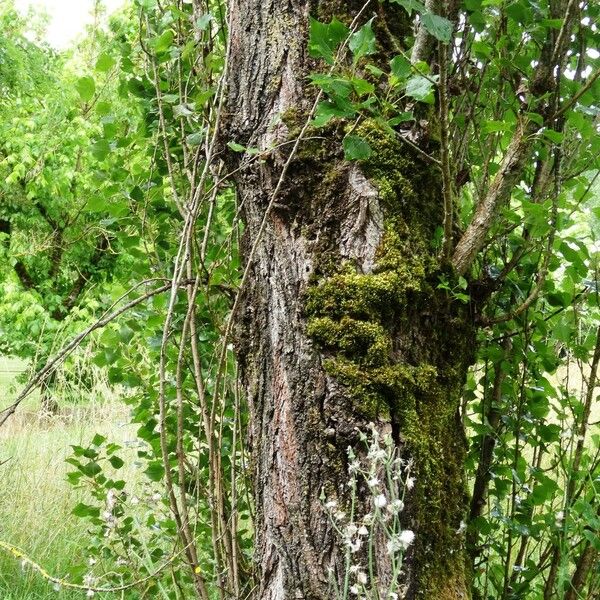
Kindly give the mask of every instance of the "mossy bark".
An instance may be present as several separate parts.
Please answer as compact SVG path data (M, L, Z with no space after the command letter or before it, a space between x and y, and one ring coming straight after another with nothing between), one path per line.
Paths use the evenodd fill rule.
M464 473L465 439L458 413L461 390L475 345L468 309L437 288L440 276L453 277L439 261L432 240L443 221L441 183L436 169L372 123L364 122L357 132L367 138L374 151L369 161L355 165L344 161L341 145L345 125L337 123L300 147L260 239L258 232L290 147L286 146L239 171L237 181L245 224L244 253L257 244L238 320L236 344L242 382L250 407L250 443L252 448L256 511L256 562L258 586L255 597L263 600L301 598L318 600L332 598L329 577L344 578L344 545L331 528L320 499L321 494L347 501L347 447L359 447L358 432L372 422L382 432L391 432L402 453L414 461L416 484L408 497L404 526L413 529L417 537L406 558L402 583L407 597L437 600L469 598L469 584L461 523L467 503ZM235 0L232 4L232 38L228 136L236 141L265 150L292 137L309 110L312 92L305 87L305 75L320 68L306 56L308 16L332 9L331 2ZM379 577L389 577L384 544L377 550ZM357 512L368 512L370 498L362 491Z

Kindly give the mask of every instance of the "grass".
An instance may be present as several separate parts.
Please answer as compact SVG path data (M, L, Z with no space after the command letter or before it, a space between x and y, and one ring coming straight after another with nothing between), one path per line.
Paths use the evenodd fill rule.
M0 539L21 549L29 557L53 575L63 576L73 564L88 562L84 547L87 540L84 522L71 514L72 508L83 499L84 491L75 489L66 481L66 473L73 468L63 461L71 452L70 444L88 445L96 431L119 444L130 436L126 409L113 397L93 399L91 403L75 405L63 404L57 417L41 417L33 399L21 409L0 429L0 461L9 460L0 467ZM19 561L0 549L0 600L76 600L86 598L86 591L55 590L51 584L29 568L23 569ZM20 362L0 359L0 409L8 404L14 395L12 387L17 372L24 367ZM122 595L105 595L106 600ZM127 473L128 481L137 475ZM95 598L105 600L99 593Z

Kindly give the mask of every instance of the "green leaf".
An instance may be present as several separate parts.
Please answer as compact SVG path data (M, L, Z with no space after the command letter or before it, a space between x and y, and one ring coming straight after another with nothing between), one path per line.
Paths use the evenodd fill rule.
M110 146L107 140L101 139L92 145L91 150L93 156L99 161L103 161L107 157L110 152Z
M108 115L111 111L111 104L105 101L101 101L97 103L95 108L96 112L99 116L104 116Z
M398 115L388 120L388 124L390 127L394 127L404 122L411 121L414 117L413 112L403 112Z
M385 73L385 72L379 68L374 65L370 64L369 64L365 66L365 69L373 75L378 78L386 74Z
M191 104L185 103L184 103L173 106L173 114L176 118L193 116L194 112L194 108Z
M543 134L543 135L551 141L556 144L560 144L563 141L564 135L563 133L550 129L544 129Z
M359 97L364 95L373 93L376 90L373 84L366 80L361 78L352 78L351 82L355 92Z
M331 100L324 101L319 104L316 111L315 117L311 123L311 125L318 128L323 126L335 117L342 118L352 118L356 113L356 109L353 104L340 98L335 101Z
M174 38L174 34L172 30L167 30L158 37L151 41L151 46L153 46L157 54L163 53L169 49L172 45Z
M445 18L430 12L426 12L421 15L421 22L423 26L433 37L444 43L449 43L451 39L453 30L453 26L452 22Z
M392 75L399 80L404 80L410 75L411 71L411 64L405 57L401 55L396 55L390 62L390 67Z
M411 97L415 98L416 100L428 103L433 103L434 101L432 92L433 88L432 77L427 78L421 75L415 75L408 80L406 86L406 94Z
M99 517L100 513L100 509L96 507L82 503L79 503L74 507L72 511L71 511L73 515L80 517Z
M145 471L145 473L150 480L155 482L159 481L164 477L165 471L163 464L157 461L155 461L150 463L148 467Z
M368 142L361 137L354 135L347 135L343 141L343 147L346 160L363 160L368 158L372 155L372 150Z
M318 86L330 96L338 96L342 98L348 98L352 92L353 88L352 82L344 78L334 76L325 74L311 74L309 78L313 84Z
M120 469L125 464L123 460L119 457L115 455L113 456L112 456L108 459L113 468L118 469Z
M502 132L507 131L511 129L513 124L506 121L497 121L491 120L483 123L481 129L483 133L489 133Z
M98 447L102 445L106 440L107 439L106 437L99 434L95 434L94 438L92 440L91 444L94 446Z
M101 473L102 469L98 463L94 461L91 461L83 465L80 466L80 470L88 477L92 478Z
M96 62L95 69L100 72L107 72L116 64L116 60L107 53L101 53Z
M138 97L144 97L145 93L145 87L143 83L140 79L132 78L127 81L127 90L133 94Z
M95 91L95 83L93 78L89 76L85 76L78 79L75 85L75 88L84 102L89 102L93 98Z
M350 36L349 47L353 54L355 63L361 58L365 56L376 52L376 41L372 26L373 19L371 19L356 32Z
M309 52L312 57L324 59L328 64L334 64L334 52L342 41L348 37L350 31L345 25L335 18L328 24L323 23L311 18L310 22L309 45Z
M209 13L207 13L198 18L196 22L196 26L199 31L205 31L213 20L213 16Z
M204 133L202 132L196 132L188 135L186 138L188 145L193 146L197 146L201 145L204 139Z
M419 13L423 13L426 9L424 4L417 0L390 0L390 2L397 4L404 8L407 12L409 16L411 15L413 10Z
M472 45L472 51L474 55L478 58L487 59L491 59L493 52L492 46L482 41L474 41Z
M246 148L244 146L232 141L231 141L227 143L228 147L235 152L245 152Z

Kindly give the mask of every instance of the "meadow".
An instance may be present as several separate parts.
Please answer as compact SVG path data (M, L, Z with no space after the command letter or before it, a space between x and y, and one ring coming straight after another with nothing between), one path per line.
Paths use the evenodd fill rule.
M127 410L107 388L97 390L97 395L81 404L70 401L61 402L58 414L50 417L40 415L39 398L33 397L0 430L0 462L7 461L0 466L0 540L21 549L26 555L53 575L63 577L74 564L88 561L84 547L88 540L84 523L70 512L85 497L84 491L75 488L67 482L66 473L73 468L65 462L73 444L88 445L95 433L99 433L118 443L124 443L130 434ZM75 600L86 597L86 592L59 589L16 559L0 549L0 600ZM17 376L26 366L22 363L12 359L0 358L0 407L6 406L14 395ZM131 478L136 479L132 468Z

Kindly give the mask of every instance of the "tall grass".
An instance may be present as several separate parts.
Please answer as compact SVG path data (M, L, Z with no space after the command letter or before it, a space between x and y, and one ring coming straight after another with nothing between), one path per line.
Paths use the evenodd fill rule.
M72 564L86 562L85 545L87 539L84 522L71 514L72 508L83 499L84 492L73 488L66 480L66 473L73 468L63 461L71 452L70 444L87 445L96 431L120 444L132 435L127 425L127 411L114 395L107 395L106 390L102 390L102 395L91 396L87 403L69 404L61 402L58 415L51 417L42 417L34 399L0 429L0 461L9 460L0 467L0 539L17 547L52 574L60 577L66 574ZM74 600L87 597L84 591L56 590L38 574L28 568L22 569L20 562L0 549L0 600ZM3 360L0 364L0 408L8 404L13 394L11 389L16 373L6 373L8 366L13 372L16 363ZM135 473L128 474L127 479L135 478Z

